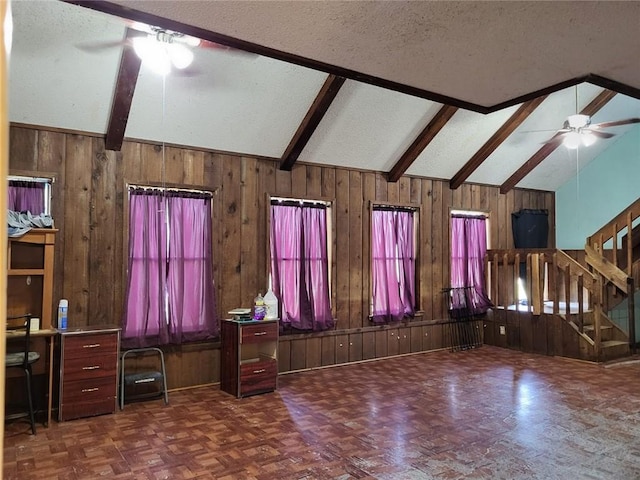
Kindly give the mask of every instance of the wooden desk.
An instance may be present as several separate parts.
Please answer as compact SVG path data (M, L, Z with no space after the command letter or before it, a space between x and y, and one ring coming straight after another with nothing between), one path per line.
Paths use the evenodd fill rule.
M55 339L59 332L57 329L43 329L35 331L30 331L30 338L45 338L47 347L46 357L45 359L48 363L46 369L48 378L47 381L48 390L47 395L47 411L46 424L47 428L51 424L53 400L54 368L54 353ZM22 332L16 332L6 331L6 339L8 342L12 339L23 337L25 334Z

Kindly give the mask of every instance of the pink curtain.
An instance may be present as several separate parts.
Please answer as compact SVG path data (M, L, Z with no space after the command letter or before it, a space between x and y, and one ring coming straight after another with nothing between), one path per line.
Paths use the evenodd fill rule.
M281 326L301 330L321 331L333 328L334 323L331 311L329 292L327 240L326 207L320 206L277 204L271 206L271 225L270 240L272 288L281 305Z
M167 344L169 340L166 322L165 296L166 286L166 229L165 220L166 208L163 196L131 192L129 206L129 243L128 280L125 309L122 324L122 345L128 348Z
M459 292L464 292L451 299L451 308L468 308L471 313L476 314L484 313L492 305L486 294L484 268L484 258L487 250L486 237L486 218L470 216L452 216L451 223L451 287ZM468 292L463 291L466 287Z
M41 182L37 182L17 180L10 180L9 187L8 209L19 212L28 211L34 216L44 213L45 209L45 200L44 196L45 190L45 184Z
M164 192L160 190L140 190L130 191L129 246L129 276L123 322L123 346L128 348L176 343L212 338L218 335L212 270L210 198L191 198L182 192Z
M211 237L211 197L199 195L188 198L181 192L167 192L167 199L169 215L169 251L167 285L168 297L170 342L179 344L185 341L196 341L212 338L218 335L218 326L216 321L212 264Z
M415 312L415 279L414 230L413 211L406 211L392 208L388 209L374 209L372 213L372 262L373 302L372 321L377 324L396 322L402 320L405 316L412 317Z

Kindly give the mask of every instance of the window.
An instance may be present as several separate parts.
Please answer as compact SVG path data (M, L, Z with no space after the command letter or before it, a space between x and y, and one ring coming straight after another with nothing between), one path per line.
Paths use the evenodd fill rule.
M284 328L306 331L320 331L333 328L334 324L331 309L330 297L328 231L330 204L325 202L314 202L290 199L272 198L270 213L270 251L271 263L270 268L273 290L281 305L281 323Z
M382 324L400 321L405 317L413 317L416 309L416 240L415 235L418 216L415 208L411 208L377 205L373 205L371 221L372 235L371 245L372 267L372 302L371 313L372 321L377 324Z
M9 176L8 201L8 209L17 212L24 212L28 211L34 216L42 214L50 215L51 211L51 190L52 178L42 178L26 176Z
M129 252L127 292L123 323L123 346L136 347L209 339L218 336L213 277L211 228L211 193L195 191L138 187L129 187Z
M480 212L461 212L453 211L451 215L451 289L450 308L455 309L466 309L472 314L484 313L492 304L486 294L484 264L484 259L487 248L487 216Z

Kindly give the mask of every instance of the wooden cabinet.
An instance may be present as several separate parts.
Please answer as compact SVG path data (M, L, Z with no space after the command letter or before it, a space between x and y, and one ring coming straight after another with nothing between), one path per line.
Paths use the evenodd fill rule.
M60 354L60 366L59 421L111 413L116 411L120 330L116 327L88 327L83 329L61 331Z
M251 395L273 391L277 386L277 380L278 320L247 321L225 320L222 325L221 389L239 398Z
M8 266L7 277L7 315L11 316L31 313L33 318L40 318L40 329L49 331L53 326L53 284L54 250L56 229L33 229L20 237L8 239L8 251L7 260Z
M33 369L34 376L46 375L47 379L46 386L39 388L36 382L34 395L36 406L42 401L40 395L46 398L46 425L50 425L52 416L54 375L54 340L57 333L53 324L53 280L55 237L58 229L36 228L19 237L9 237L7 244L7 316L17 316L29 313L40 320L39 331L31 333L31 348L41 354L41 360L35 363ZM17 391L23 390L8 384L6 388L6 400L11 404Z

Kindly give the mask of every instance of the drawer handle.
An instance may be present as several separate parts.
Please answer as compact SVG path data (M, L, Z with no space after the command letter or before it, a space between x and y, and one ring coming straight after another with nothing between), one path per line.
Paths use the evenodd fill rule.
M261 331L263 332L258 332L254 333L254 336L260 336L265 335L268 333L265 331Z
M83 345L83 348L95 348L100 347L100 343L94 343L96 344L91 344Z
M254 370L253 373L256 374L262 373L266 371L265 369L257 369L259 370Z
M100 369L100 366L98 365L93 365L95 366L90 366L82 367L82 370L93 370Z
M83 389L80 391L83 393L85 393L97 391L100 389L97 387L93 388L91 388Z

